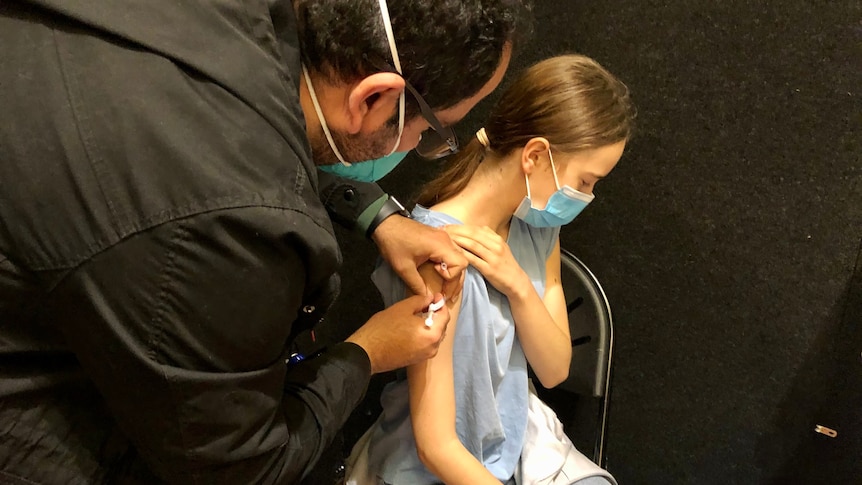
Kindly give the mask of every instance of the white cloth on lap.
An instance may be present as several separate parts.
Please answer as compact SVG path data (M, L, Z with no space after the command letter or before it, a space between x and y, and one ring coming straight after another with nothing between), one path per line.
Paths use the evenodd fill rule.
M587 485L596 485L605 484L618 485L611 474L597 465L577 450L563 430L563 426L552 409L543 402L531 391L529 401L527 430L520 461L515 473L515 481L520 485Z

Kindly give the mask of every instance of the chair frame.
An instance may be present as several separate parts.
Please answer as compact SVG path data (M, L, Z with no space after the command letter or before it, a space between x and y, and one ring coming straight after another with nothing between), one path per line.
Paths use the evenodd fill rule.
M597 420L597 430L593 453L593 461L601 467L606 468L606 459L605 450L607 439L606 435L607 431L609 412L614 341L613 324L613 318L609 302L601 285L596 277L583 262L568 250L561 248L561 261L562 271L570 271L589 291L592 303L600 314L599 321L596 326L599 340L594 346L597 352L596 363L596 370L592 383L592 397L600 398ZM570 316L582 302L577 300L579 295L567 294L567 310ZM578 345L573 339L573 353ZM602 332L600 327L603 323L606 331ZM573 323L570 319L570 331ZM569 304L570 298L575 299ZM565 383L560 386L565 388Z

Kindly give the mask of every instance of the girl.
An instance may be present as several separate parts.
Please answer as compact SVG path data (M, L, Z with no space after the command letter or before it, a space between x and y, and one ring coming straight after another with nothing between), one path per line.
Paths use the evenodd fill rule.
M620 158L631 131L633 109L625 86L587 56L567 55L544 60L528 69L505 91L485 126L423 191L412 215L424 224L443 227L465 251L470 264L459 300L446 302L452 314L447 335L434 358L406 369L406 381L402 376L383 390L381 417L358 442L348 462L348 483L407 485L431 484L572 483L585 477L593 483L614 483L612 477L579 454L561 431L555 416L529 391L527 363L544 387L552 387L566 380L572 351L560 272L559 231L593 199L593 186L610 172ZM390 268L381 265L372 276L387 305L403 299L406 288ZM432 288L439 289L441 279L430 266L422 273Z

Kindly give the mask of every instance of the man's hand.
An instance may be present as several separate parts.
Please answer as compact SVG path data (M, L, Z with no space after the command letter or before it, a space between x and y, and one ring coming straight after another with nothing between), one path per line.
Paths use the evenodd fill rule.
M376 314L346 340L362 347L368 355L371 363L372 373L385 372L420 362L432 357L436 354L449 322L449 313L446 305L442 305L432 315L431 325L426 324L428 306L433 302L440 302L444 297L439 293L435 295L417 295L403 300Z
M391 266L414 294L423 295L431 293L416 268L429 261L433 262L437 273L444 279L442 291L448 300L455 301L460 294L468 262L462 251L451 239L445 231L427 226L408 218L399 216L391 216L384 220L376 229L372 236L379 249L382 256Z

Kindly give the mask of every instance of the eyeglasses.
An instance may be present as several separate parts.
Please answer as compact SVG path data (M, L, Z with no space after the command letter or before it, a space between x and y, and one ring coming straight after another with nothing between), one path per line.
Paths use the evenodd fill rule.
M428 160L436 160L459 152L459 143L456 135L451 127L444 127L425 100L408 81L404 79L407 88L416 100L420 108L420 112L424 119L430 124L433 131L427 131L422 134L420 141L415 150L418 155Z
M436 160L457 153L459 149L459 143L454 130L450 127L444 127L429 105L413 86L402 76L407 89L416 100L422 116L429 124L433 130L424 132L415 150L418 155L427 160ZM401 75L396 69L383 61L378 68Z

